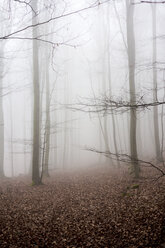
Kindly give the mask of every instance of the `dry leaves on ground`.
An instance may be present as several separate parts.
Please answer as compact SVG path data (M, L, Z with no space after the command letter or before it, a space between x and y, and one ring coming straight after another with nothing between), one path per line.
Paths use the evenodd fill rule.
M0 247L10 247L14 248L31 247L55 247L59 248L63 247L70 248L91 247L134 248L155 247L159 248L165 241L165 202L165 189L164 178L158 181L145 180L133 181L131 177L126 171L122 170L119 171L106 168L100 169L92 169L87 171L62 173L58 172L54 175L41 186L30 186L30 182L23 178L19 178L12 180L3 180L0 184Z

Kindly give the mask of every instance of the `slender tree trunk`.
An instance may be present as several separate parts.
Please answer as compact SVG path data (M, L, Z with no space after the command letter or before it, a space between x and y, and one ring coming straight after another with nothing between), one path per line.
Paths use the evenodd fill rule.
M133 19L134 13L134 6L135 5L131 4L131 0L126 0L126 4L127 24L127 33L128 53L128 57L129 77L129 83L130 103L132 104L136 104L136 98L135 79L135 46L134 29L133 25L134 21ZM130 110L130 151L132 159L132 163L135 177L138 179L140 170L138 161L137 149L136 130L137 123L136 118L136 109L132 108Z
M161 144L161 156L163 160L163 164L165 165L164 156L163 158L164 152L164 105L162 105L161 118L161 131L162 135ZM164 94L163 101L165 101L165 86L164 89Z
M44 172L43 170L44 176L49 176L49 160L50 144L50 124L51 126L50 117L50 87L49 83L50 85L49 78L49 67L47 64L46 73L46 122L45 126L46 130L45 136L46 134L45 140L46 144L45 142L45 149L44 153L45 151L44 168Z
M12 94L9 99L10 109L10 119L11 117L10 122L10 128L11 132L10 130L11 136L10 144L11 156L11 174L13 178L14 174L14 167L13 152L13 121L12 106Z
M36 40L33 40L33 98L33 140L32 169L32 178L33 184L37 185L41 183L40 180L39 166L40 158L40 93L39 74L38 54L38 45ZM37 0L32 0L31 4L36 13L37 11ZM33 27L32 34L33 32L33 38L37 37L37 28ZM32 21L32 25L35 25L37 22L37 17L33 15Z
M26 150L27 146L27 142L26 127L26 99L25 101L26 97L26 93L24 96L25 97L24 100L24 113L23 117L24 129L24 141L25 139L24 148L24 172L26 176L27 172L27 160L26 162L27 158L27 155L26 157L27 148Z
M69 149L68 138L67 126L68 114L67 110L66 108L64 115L64 138L63 153L63 169L66 169L67 159L68 158L67 149ZM68 75L66 75L66 77L64 89L64 101L66 105L69 101L68 95L69 93L69 84Z
M152 11L152 15L153 39L153 102L154 102L158 101L157 92L157 71L156 67L157 57L157 50L156 33L157 33L156 26L156 5L154 4L151 5ZM153 109L154 127L155 144L155 148L157 161L163 161L162 155L161 152L160 142L159 133L159 119L158 110L158 106L155 106Z
M52 142L54 147L54 151L53 149L54 155L53 153L54 157L53 155L54 158L53 160L54 162L54 169L57 169L58 167L59 159L58 154L59 156L58 151L58 140L57 131L56 129L55 134L53 137L53 142ZM57 112L55 109L53 117L54 118L54 122L58 121L57 120ZM57 99L57 91L55 90L54 98Z
M2 77L0 80L1 80L0 91L0 139L1 143L0 148L0 177L4 177L4 121L3 106L2 90Z
M108 133L108 120L106 110L105 111L103 118L103 125L101 119L100 120L100 125L102 125L102 131L104 142L105 147L106 151L109 151L110 152L109 136ZM102 68L102 78L101 82L102 88L102 93L105 94L106 94L107 90L106 79L106 65L105 56L103 52ZM105 162L108 163L109 163L109 158L106 158ZM104 23L103 24L104 26Z
M107 57L108 61L108 86L110 95L110 99L112 97L112 93L111 78L111 65L110 48L110 43L109 45L110 39L110 18L109 14L110 12L110 8L107 8L107 22L108 28L107 33L108 31L107 35L108 39L107 38L108 42L108 55L107 53L108 59ZM112 111L112 116L111 114L112 120L113 137L115 152L117 160L117 166L120 167L120 163L118 157L118 149L117 145L116 130L116 124L118 120L117 121L117 117L115 120L115 116L113 110Z
M1 144L0 145L0 177L4 177L5 173L4 175L4 120L3 103L3 72L4 68L3 59L3 48L4 50L3 44L1 44L0 59L0 140Z
M114 0L113 5L116 17L120 31L123 42L123 44L125 48L126 53L128 53L128 49L126 41L123 30L122 31L122 27L119 14L118 13L116 6L116 2ZM127 148L126 140L127 140L124 134L124 141L125 151L129 150ZM122 114L121 119L122 117L123 127L125 126L124 119L123 115ZM121 145L121 140L120 142L120 147ZM117 121L117 126L118 126L118 122ZM126 130L124 127L123 130ZM117 118L115 119L117 120Z
M106 94L107 90L107 79L106 70L107 64L105 51L104 50L106 46L107 48L107 42L106 38L105 41L102 36L103 35L99 35L99 50L103 51L101 65L102 70L101 75L102 75L101 80L102 94ZM106 109L103 117L103 121L102 122L99 112L98 115L99 120L102 136L103 140L105 148L105 149L107 152L111 152L111 140L109 143L108 120ZM103 28L106 33L104 19L104 12L102 12L100 13L101 10L98 12L102 15L98 17L100 18L99 22L100 21L99 29L100 27L100 34L102 34L102 30ZM111 165L113 164L112 159L106 158L105 161L106 164L110 164Z

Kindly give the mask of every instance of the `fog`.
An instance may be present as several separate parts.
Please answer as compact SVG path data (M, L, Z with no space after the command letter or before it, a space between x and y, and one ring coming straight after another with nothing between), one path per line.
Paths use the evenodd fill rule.
M23 0L0 0L0 247L5 248L104 248L138 248L165 247L165 27L165 2L161 0Z
M42 0L27 2L5 0L0 2L1 18L0 40L1 94L0 106L1 124L0 131L1 143L0 160L1 174L10 177L32 173L33 169L39 170L39 178L43 170L48 170L50 175L52 171L58 169L85 168L105 164L111 167L123 166L120 156L127 155L134 165L138 160L152 161L156 164L163 161L164 155L164 114L165 86L164 69L165 58L164 31L163 24L165 20L164 15L164 4L157 4L143 3L139 1L94 1L90 0L43 1Z

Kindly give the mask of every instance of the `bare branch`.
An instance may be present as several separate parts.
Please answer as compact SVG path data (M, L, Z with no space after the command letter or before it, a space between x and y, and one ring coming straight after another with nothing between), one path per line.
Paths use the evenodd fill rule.
M52 17L49 19L45 21L36 23L37 24L32 24L27 26L23 28L13 32L7 35L3 36L0 37L0 40L8 39L12 39L12 36L16 34L18 34L31 28L32 28L44 25L56 20L70 16L76 14L83 12L87 10L89 10L97 7L111 1L112 0L105 0L105 1L101 3L97 1L93 4L87 7L77 10L64 14L58 16Z
M157 4L164 4L165 2L165 1L147 1L143 0L139 2L144 3Z
M30 2L23 1L19 0L14 0L14 1L19 3L24 4L30 8L35 14L36 16L36 13L33 8L30 4Z
M32 40L30 41L35 40L45 43L52 45L53 45L53 47L57 46L57 47L61 45L69 46L75 48L75 46L67 43L68 42L61 42L57 43L59 42L55 42L48 40L45 39L34 37L35 38L31 37L19 37L13 36L15 37L9 38L11 39L15 40L13 39L20 40Z
M100 151L93 148L87 148L86 150L94 152L101 154L103 154L105 156L114 160L119 160L120 162L129 163L137 162L144 165L148 165L148 167L151 167L157 170L161 175L159 178L162 176L165 176L165 171L163 170L159 167L153 163L149 161L147 161L140 159L136 159L127 154L116 154L109 151Z
M92 113L98 113L109 114L113 112L114 113L113 111L116 111L116 113L122 113L130 110L131 109L142 110L157 106L164 105L165 103L165 101L159 101L146 103L143 99L143 96L139 98L140 99L135 102L137 103L132 103L129 101L125 101L121 99L114 100L110 98L107 96L102 96L102 97L95 99L87 99L87 102L80 102L76 104L67 105L66 107L69 109L74 110L78 110L83 112Z

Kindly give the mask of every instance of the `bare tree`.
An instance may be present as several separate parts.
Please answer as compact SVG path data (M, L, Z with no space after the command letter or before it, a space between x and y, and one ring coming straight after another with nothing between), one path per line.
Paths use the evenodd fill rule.
M5 176L4 169L4 118L3 99L3 83L5 72L4 60L5 56L5 43L2 39L0 46L0 142L1 140L0 149L0 177L4 177ZM9 29L7 24L10 19L10 16L8 16L8 9L9 7L7 2L5 1L2 2L0 7L1 7L0 11L4 9L7 12L3 11L0 17L1 29L1 34L4 35L6 29L11 30Z
M33 27L32 31L33 37L33 97L33 142L32 161L32 178L33 184L37 185L41 183L40 178L39 170L40 160L40 90L39 75L39 71L38 52L38 44L35 38L38 35L36 26L37 22L37 16L32 11L32 23ZM37 12L37 5L38 1L36 0L32 0L31 5L35 12L36 14Z
M46 51L45 55L46 61L45 67L46 66L45 70L46 76L45 81L46 79L46 118L45 123L44 146L45 147L44 152L45 154L43 164L44 162L43 169L43 175L48 177L49 175L49 162L50 144L50 128L51 124L50 117L50 97L51 99L50 92L50 88L49 71L49 59L48 47L46 47Z
M0 52L0 65L1 63L0 68L0 138L1 142L0 149L0 177L4 177L4 121L3 104L3 92L2 94L3 87L3 83L2 85L3 79L3 51L4 47L2 43L1 45Z
M126 11L127 19L126 23L127 27L127 38L128 54L128 58L129 78L129 83L130 103L132 104L136 104L136 98L135 79L135 45L134 28L133 23L134 25L134 5L131 4L132 0L126 0ZM137 127L136 118L136 109L131 108L130 111L130 150L131 158L133 158L132 162L134 170L135 176L135 177L139 178L139 169L138 158L137 149L136 130L136 125Z
M157 75L157 67L156 69L157 63L157 44L156 35L157 31L156 22L156 5L154 4L151 5L152 11L152 24L153 42L153 102L157 102L158 101L157 88L158 90ZM158 106L155 106L153 109L153 113L154 129L155 143L156 157L158 161L163 161L162 155L161 152L160 142L159 133L159 121L158 110Z
M110 21L111 23L109 12L110 14L110 8L108 5L107 12L107 24L108 22L107 27L108 25L107 36L108 40L107 42L108 44L107 51L108 49L107 58L108 56L107 60L108 64L107 62L108 70L108 79L109 93L111 98L112 96L112 86L111 69L111 55L110 44L111 32L110 34L111 29L111 25ZM111 116L112 120L112 124L113 140L114 144L115 152L118 158L118 153L117 138L116 133L117 135L118 120L116 116L114 114L112 109L112 114ZM120 163L118 159L117 158L117 163L118 167L120 167Z

